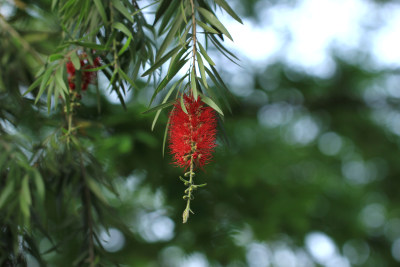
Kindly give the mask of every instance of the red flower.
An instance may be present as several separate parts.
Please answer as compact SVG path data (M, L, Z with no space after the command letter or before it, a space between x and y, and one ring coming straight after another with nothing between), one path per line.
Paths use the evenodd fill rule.
M97 73L95 72L84 71L82 72L81 87L81 91L85 91L90 83L96 78ZM71 90L75 90L75 74L76 70L72 62L68 61L66 64L68 76L68 81L69 87ZM81 70L85 70L98 67L101 65L99 56L93 60L93 65L89 64L87 59L86 58L86 54L83 54L79 57L81 58L80 62Z
M201 167L208 163L211 160L213 151L216 146L216 129L217 121L215 113L213 109L205 105L199 98L195 101L193 97L184 95L184 101L188 114L183 111L179 100L175 103L174 108L171 112L170 117L170 121L169 134L171 154L174 154L175 164L179 166L187 168L191 165L191 156L193 156L195 167Z

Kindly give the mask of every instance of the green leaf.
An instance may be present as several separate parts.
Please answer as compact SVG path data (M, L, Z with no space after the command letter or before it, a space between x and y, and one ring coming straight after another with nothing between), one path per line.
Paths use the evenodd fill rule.
M7 182L4 188L1 192L0 197L0 211L4 205L7 201L7 200L11 195L14 191L15 179L17 177L10 177L6 180Z
M97 182L92 179L93 178L87 177L86 179L86 183L92 193L100 200L105 204L108 205L108 202L101 190L101 189Z
M29 218L30 214L30 210L29 210L31 203L31 195L29 185L29 176L27 175L25 175L22 181L22 184L20 194L20 205L21 211L23 214L25 218Z
M126 7L123 6L120 0L112 0L113 6L123 15L132 23L134 22L132 15L129 12Z
M187 52L187 49L182 49L177 55L172 57L168 68L167 76L169 76L170 73L173 66L174 66L182 59L186 60L187 56L191 53L192 53L192 51ZM186 51L187 53L187 54L182 57L182 56Z
M157 54L156 59L158 59L162 56L164 52L168 47L174 38L175 35L178 31L181 25L182 25L183 19L182 15L179 15L176 19L164 40L164 41L161 45Z
M197 43L200 49L200 52L210 65L214 66L215 64L212 60L208 55L206 51L203 46L202 46L200 42Z
M193 94L194 99L196 100L194 101L197 101L198 93L196 83L196 77L195 70L195 66L193 66L191 73L191 90Z
M188 22L186 18L186 16L185 7L183 5L184 1L181 1L180 6L180 10L184 20L187 25L188 23Z
M227 91L231 96L231 94L228 89L219 83L217 79L212 73L211 71L206 68L206 71L208 75L211 79L217 88ZM232 111L229 102L226 98L227 97L222 97L223 100L229 111L232 113ZM211 91L211 87L206 88L206 89L210 96L213 97L213 94L210 92L208 91Z
M187 114L188 114L188 112L185 105L183 95L184 95L182 92L180 99L180 104L183 111Z
M181 81L177 81L177 82L173 84L168 92L164 98L162 102L162 104L166 103L166 102L169 98L171 94L172 93L179 82L183 82ZM153 131L158 118L162 110L163 109L159 109L156 114L154 118L152 123L151 130ZM175 99L174 102L176 101Z
M163 0L159 6L159 7L156 12L155 19L153 24L154 26L157 22L165 12L172 3L171 0Z
M95 68L85 69L84 68L84 72L95 72L106 68L112 65L114 63L107 63L109 64L105 64Z
M243 23L239 16L236 14L225 0L215 0L215 3L221 7L233 18L240 23L243 24Z
M205 71L205 70L204 66L203 61L200 54L197 51L196 53L197 59L200 72L203 83L205 87L208 87Z
M202 94L200 94L200 96L202 100L202 101L215 110L223 116L224 116L224 115L220 107L210 98Z
M233 41L232 37L231 36L223 24L209 11L203 8L199 7L198 6L198 11L203 15L208 22L214 26L230 39Z
M62 54L53 54L49 56L49 62L52 62L59 59L64 58L64 55Z
M50 114L51 106L51 102L53 91L55 87L55 81L52 77L50 84L48 88L47 95L47 106L48 114Z
M240 61L234 54L223 46L215 37L216 36L210 36L211 41L220 52L231 61L237 65L240 66L235 60ZM230 57L234 58L236 60L231 59Z
M201 27L207 32L210 33L217 34L220 33L213 28L204 23L199 20L196 20L197 24Z
M169 51L168 53L153 64L148 70L144 72L141 76L144 77L150 74L156 70L157 69L171 57L182 48L179 45Z
M163 141L162 152L163 157L165 153L165 146L168 133L168 131L170 123L170 116L168 119L164 133ZM171 112L175 111L174 110L173 108Z
M162 80L157 88L153 94L150 103L150 106L156 96L168 83L176 74L186 63L187 61L188 60L184 59L180 61L171 68L171 73ZM183 77L187 77L187 73L186 75Z
M35 80L29 87L26 92L23 92L25 93L21 96L25 96L26 95L34 89L40 84L43 79L43 76L41 76Z
M57 70L55 75L55 79L58 86L59 87L62 89L65 94L68 94L68 89L63 78L63 71L64 67L62 66L58 69Z
M94 0L94 2L102 19L104 24L107 24L107 18L105 10L101 0Z
M174 104L175 101L173 100L170 101L165 103L163 103L147 110L143 112L142 113L142 114L146 114L151 113L170 106Z
M45 73L44 72L43 79L42 78L41 83L38 94L36 97L35 101L35 105L37 103L41 96L43 94L46 87L49 81L51 75L53 71L53 69L52 67L48 67L48 68Z
M165 33L165 30L171 27L171 20L173 24L174 20L179 17L179 13L178 15L177 12L179 8L179 2L181 2L181 0L173 0L168 2L170 2L170 3L168 8L163 16L163 18L158 30L158 35L160 36Z
M35 170L34 173L34 177L33 175L35 185L37 190L38 195L41 202L42 201L43 203L45 196L45 186L42 177L39 172Z
M133 81L123 70L119 68L118 71L120 75L124 78L124 80L128 82L133 88L137 88L136 84Z
M70 57L75 69L78 70L79 70L81 66L79 57L76 52L77 51L73 51L70 56Z
M119 22L115 22L113 25L114 28L121 31L122 32L127 36L131 38L133 38L131 31L123 24Z
M73 44L84 47L90 48L96 50L103 51L108 49L107 46L100 45L95 43L88 42L74 41L65 42L68 44Z
M133 38L129 37L122 48L120 50L118 53L118 56L120 56L126 51L129 46L132 39Z

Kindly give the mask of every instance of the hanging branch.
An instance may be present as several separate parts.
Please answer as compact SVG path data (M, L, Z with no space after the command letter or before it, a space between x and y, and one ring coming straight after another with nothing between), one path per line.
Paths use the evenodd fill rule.
M147 113L157 111L152 126L152 130L162 110L173 105L166 128L164 141L169 134L170 148L177 165L190 170L184 174L189 180L179 177L187 187L183 198L187 201L186 207L183 213L183 223L187 223L191 211L190 203L194 199L193 191L206 184L195 185L193 180L195 175L194 169L207 164L211 158L213 150L216 145L215 141L217 120L216 115L218 113L223 116L219 101L207 82L207 78L211 79L216 87L221 91L226 91L225 85L214 67L214 63L207 53L206 49L198 41L197 25L204 29L203 33L206 41L210 40L223 55L232 55L216 38L223 40L223 35L232 39L228 31L215 15L210 6L202 1L197 7L195 0L171 1L163 0L156 13L155 24L162 18L159 32L163 33L166 27L170 28L159 49L156 57L157 61L142 76L150 75L152 73L168 60L170 60L168 72L158 85L150 101L150 105L159 93L163 90L190 58L191 53L191 65L187 73L172 85L160 104L143 112ZM237 16L224 0L219 0L214 2L224 9L232 16L241 22ZM173 36L177 45L168 52L164 52L173 42ZM168 101L174 90L176 91L175 100ZM188 76L188 82L181 88L182 83ZM165 21L170 18L175 13L170 24ZM188 51L188 42L191 42L191 51ZM196 64L200 73L199 77L196 71ZM187 35L191 28L191 36ZM195 19L197 13L199 18ZM229 102L224 99L225 104Z

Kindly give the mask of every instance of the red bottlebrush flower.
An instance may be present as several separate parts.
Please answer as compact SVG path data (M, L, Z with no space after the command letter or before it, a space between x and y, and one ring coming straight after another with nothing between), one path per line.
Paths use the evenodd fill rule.
M83 71L82 75L81 84L81 90L83 91L87 90L88 86L96 77L97 72L93 72ZM75 74L76 70L72 62L68 61L66 64L68 76L68 81L69 87L71 90L75 90ZM86 54L83 54L79 57L81 57L80 64L81 65L81 69L85 70L98 67L101 65L100 58L98 57L93 60L93 65L88 64L88 60L86 58Z
M74 75L75 73L75 67L74 67L72 62L70 61L69 60L66 64L67 70L68 75Z
M191 165L191 156L193 156L195 167L201 167L208 163L211 160L213 151L216 146L216 129L217 121L215 113L213 109L205 105L198 97L196 102L192 96L184 96L184 101L188 114L183 111L179 100L176 102L170 116L169 138L171 154L174 154L175 164L179 166L187 168Z

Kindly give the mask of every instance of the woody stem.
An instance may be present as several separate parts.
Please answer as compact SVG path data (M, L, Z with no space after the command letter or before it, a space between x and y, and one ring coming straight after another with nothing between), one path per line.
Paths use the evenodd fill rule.
M195 12L195 8L194 1L192 0L190 0L191 4L192 14L192 41L193 45L192 50L192 59L193 57L192 67L195 74L196 50L197 52L196 43L197 42L196 35L196 25Z

